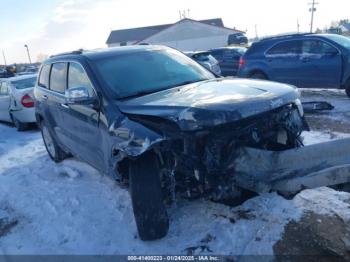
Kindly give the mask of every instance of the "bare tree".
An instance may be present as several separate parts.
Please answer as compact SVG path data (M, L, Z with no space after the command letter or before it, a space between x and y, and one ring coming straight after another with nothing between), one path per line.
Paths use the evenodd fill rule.
M36 58L37 62L39 62L40 63L47 59L49 56L47 54L43 54L41 53L37 55L37 60Z

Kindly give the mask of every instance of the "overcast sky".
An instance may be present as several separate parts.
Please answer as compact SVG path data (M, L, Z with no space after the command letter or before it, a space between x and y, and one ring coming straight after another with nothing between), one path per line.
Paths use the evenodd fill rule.
M190 9L189 18L196 19L205 19L221 17L224 22L225 26L246 31L249 37L255 36L255 24L259 36L290 32L296 32L298 19L301 31L309 31L310 17L308 3L313 0L179 0L31 0L18 0L14 1L0 0L0 50L4 50L8 63L29 61L23 44L28 44L33 61L36 61L39 54L51 54L81 48L92 48L105 47L106 40L111 30L153 25L179 21L179 10ZM323 28L333 21L350 17L350 0L318 0L319 4L315 16L315 27ZM0 55L0 64L4 63L1 55Z

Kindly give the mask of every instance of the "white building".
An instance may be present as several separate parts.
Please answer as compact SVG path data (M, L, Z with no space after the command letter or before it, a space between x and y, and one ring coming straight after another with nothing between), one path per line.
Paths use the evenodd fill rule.
M112 31L106 42L109 47L128 45L141 44L141 43L165 45L176 48L183 51L187 51L206 50L219 47L226 46L228 42L228 37L233 34L245 33L239 30L224 27L222 20L222 18L198 21L186 18L174 24L162 25L138 28L118 30Z

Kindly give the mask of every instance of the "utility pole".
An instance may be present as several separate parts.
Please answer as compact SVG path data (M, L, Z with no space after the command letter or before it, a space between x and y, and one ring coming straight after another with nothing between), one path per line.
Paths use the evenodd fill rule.
M31 59L28 46L26 43L24 46L26 48L28 57L30 64L32 63L31 60Z
M310 29L310 33L314 32L313 31L313 27L314 15L315 10L316 12L316 8L315 6L319 4L314 1L316 0L313 0L311 4L310 2L309 5L311 5L311 8L309 8L309 12L311 12L311 18Z
M297 31L299 34L300 30L300 26L298 18L297 20Z
M7 66L7 64L5 54L3 50L2 49L2 53L4 61L5 66Z
M258 39L257 25L255 23L255 29L256 39Z

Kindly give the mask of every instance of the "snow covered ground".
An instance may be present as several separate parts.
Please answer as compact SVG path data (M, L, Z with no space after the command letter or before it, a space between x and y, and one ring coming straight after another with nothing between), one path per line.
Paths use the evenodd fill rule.
M169 210L170 220L170 232L164 239L151 242L143 242L138 239L128 191L121 188L109 178L104 176L88 165L73 159L66 160L60 164L52 163L46 152L38 129L19 133L10 126L0 123L0 254L191 254L229 254L233 255L252 254L274 254L274 244L281 239L286 225L292 220L298 221L307 210L322 214L337 214L350 220L349 208L350 194L325 188L304 191L291 200L287 200L274 193L258 196L235 208L202 200L189 202L183 200ZM341 133L315 131L305 135L305 144L315 143L348 136Z

